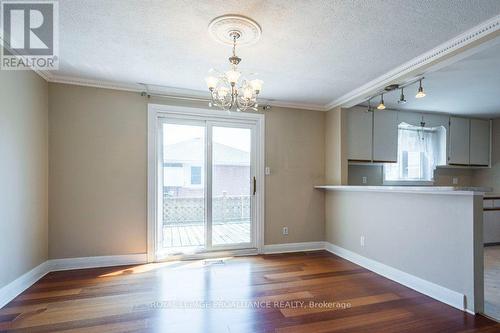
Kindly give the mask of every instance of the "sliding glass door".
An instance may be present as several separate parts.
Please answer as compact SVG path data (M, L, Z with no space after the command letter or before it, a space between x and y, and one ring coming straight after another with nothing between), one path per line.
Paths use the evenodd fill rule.
M252 160L252 129L247 127L233 127L236 125L210 125L212 135L211 170L212 177L211 182L211 204L212 220L210 233L212 247L229 247L246 245L250 247L252 230L251 215L253 179Z
M254 198L256 186L255 179L255 125L243 122L200 120L193 117L176 117L160 118L158 133L158 188L156 257L161 259L173 255L191 254L211 251L250 248L255 247Z

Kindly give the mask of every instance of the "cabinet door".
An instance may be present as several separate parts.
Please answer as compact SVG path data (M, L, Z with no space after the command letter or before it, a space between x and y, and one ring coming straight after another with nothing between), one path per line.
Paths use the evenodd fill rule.
M461 165L469 165L470 160L469 156L470 122L469 119L455 117L450 117L449 140L449 149L448 164Z
M373 160L379 162L397 162L398 136L398 113L395 111L380 111L374 110L373 131Z
M347 154L349 160L364 161L372 161L372 136L373 112L369 112L365 109L359 108L353 108L346 111L347 125L346 124L347 131L346 135L347 139Z
M490 123L488 120L470 119L470 165L489 166L490 146Z

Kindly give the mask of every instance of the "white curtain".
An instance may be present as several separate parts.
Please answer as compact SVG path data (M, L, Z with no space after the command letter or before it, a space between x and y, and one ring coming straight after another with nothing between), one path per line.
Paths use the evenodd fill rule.
M406 125L401 125L398 129L398 159L397 163L385 164L384 171L386 180L402 180L425 181L432 181L434 170L437 164L439 156L439 139L438 130L431 128L425 128Z

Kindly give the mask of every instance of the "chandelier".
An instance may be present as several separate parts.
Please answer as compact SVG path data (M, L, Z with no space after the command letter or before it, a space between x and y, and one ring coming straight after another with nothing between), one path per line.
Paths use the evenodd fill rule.
M238 29L237 27L228 31L224 43L228 43L228 39L232 41L232 55L228 58L230 65L229 70L222 72L212 69L209 72L209 76L205 78L206 83L210 93L211 100L209 104L210 107L215 106L227 111L233 110L240 111L252 110L257 111L258 105L257 98L262 89L263 81L259 79L251 79L243 74L238 68L238 66L242 59L236 55L236 46L246 29ZM256 25L256 23L247 18L231 16L226 16L213 20L208 29L216 30L221 28L221 25L227 25L228 21L232 24L244 22L248 25L248 21ZM260 26L259 33L258 37L260 37ZM227 17L231 18L230 22Z

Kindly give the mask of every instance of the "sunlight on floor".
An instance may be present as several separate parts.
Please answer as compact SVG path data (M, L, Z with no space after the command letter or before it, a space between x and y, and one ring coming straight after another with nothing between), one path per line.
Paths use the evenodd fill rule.
M174 260L165 262L145 264L123 269L118 270L113 272L100 275L99 277L109 277L127 275L135 274L139 274L161 269L168 267L172 269L179 269L200 268L209 265L228 261L234 258L232 257L216 257L212 258L208 258L195 260Z

